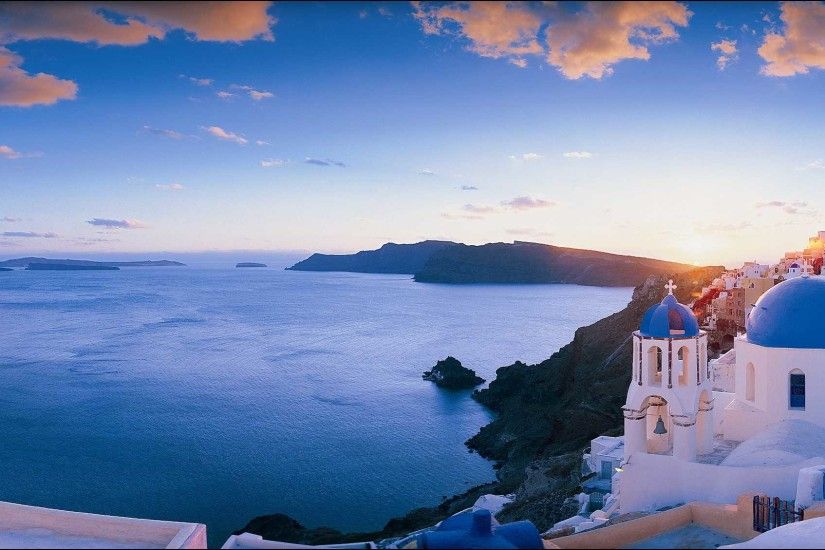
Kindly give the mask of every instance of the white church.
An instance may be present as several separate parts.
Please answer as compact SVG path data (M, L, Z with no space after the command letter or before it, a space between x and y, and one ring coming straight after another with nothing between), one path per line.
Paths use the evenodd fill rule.
M778 284L763 295L747 317L747 333L736 337L734 349L726 356L733 367L727 380L719 380L707 358L707 335L699 327L690 309L676 301L671 280L663 301L646 311L639 330L632 334L633 353L632 378L623 410L625 432L620 463L613 444L613 454L605 453L608 468L600 468L597 455L589 456L594 471L613 471L611 502L616 513L650 511L691 501L733 503L742 493L757 492L795 502L799 509L823 498L825 463L825 278L803 275Z

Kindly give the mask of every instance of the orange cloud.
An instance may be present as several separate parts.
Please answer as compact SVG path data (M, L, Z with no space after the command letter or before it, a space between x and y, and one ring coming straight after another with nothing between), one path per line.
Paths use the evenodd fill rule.
M721 52L717 60L717 65L720 70L724 70L729 63L736 60L738 56L737 41L724 39L711 44L711 50Z
M50 105L62 99L75 99L77 92L77 85L69 80L64 80L44 73L30 74L20 68L23 58L0 46L0 106L18 106L27 107L40 104Z
M810 68L825 69L825 2L782 2L780 18L786 26L782 33L769 32L765 35L763 43L758 50L759 55L768 63L761 68L761 73L768 76L784 77L808 73Z
M20 69L22 59L1 46L23 40L56 39L103 45L135 46L146 43L151 39L163 39L170 30L181 29L202 41L240 42L254 39L275 40L270 28L278 21L266 13L272 2L241 1L237 2L214 1L198 3L195 10L189 2L0 2L0 105L30 106L40 104L51 104L64 99L75 99L78 87L74 82L43 73L31 75ZM111 14L119 15L124 22L111 21Z
M460 2L444 5L425 5L419 2L414 2L415 11L413 16L421 23L424 34L457 34L469 40L469 50L484 57L498 58L507 57L514 64L520 67L526 66L526 61L520 56L543 53L543 49L537 38L542 21L541 17L522 2Z
M626 59L650 59L649 47L679 38L676 28L687 26L691 13L684 4L674 1L639 2L626 1L622 2L587 2L576 12L567 12L559 5L552 3L536 6L522 2L493 3L483 2L456 2L444 5L414 2L414 15L420 23L425 34L453 34L469 41L468 50L485 57L504 58L516 66L526 67L526 56L541 56L569 79L578 79L586 76L597 79L612 74L614 64Z
M647 2L628 1L624 2L588 2L582 10L564 18L547 29L547 39L549 53L547 59L550 64L557 67L563 75L570 79L578 79L586 76L597 79L613 73L613 64L626 59L648 60L651 56L647 45L654 45L678 39L677 26L686 27L692 13L681 3L669 1Z

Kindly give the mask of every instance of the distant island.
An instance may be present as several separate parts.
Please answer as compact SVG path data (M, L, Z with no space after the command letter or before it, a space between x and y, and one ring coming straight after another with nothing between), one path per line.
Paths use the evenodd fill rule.
M451 246L455 246L457 242L428 240L413 244L401 244L389 243L385 244L377 250L363 251L354 254L332 255L316 253L288 268L288 270L305 271L336 271L366 273L395 274L408 274L412 275L422 270L427 262L434 253Z
M120 270L119 267L107 265L92 265L76 264L54 263L44 263L33 263L28 265L24 270L37 271L101 271Z
M447 241L424 241L419 243L402 245L389 243L376 250L340 255L315 254L287 269L301 271L344 271L348 272L413 274L415 282L458 284L573 284L597 286L637 286L649 276L684 272L694 268L690 265L647 258L519 241L511 243L495 243L473 246Z
M263 268L268 267L267 264L262 263L248 262L241 262L236 264L235 268Z
M53 266L57 265L64 266L63 270L70 266L81 267L85 266L93 268L97 266L106 267L177 267L187 265L180 262L167 260L153 260L122 262L106 262L86 260L64 259L53 259L38 257L26 257L0 261L0 267L23 267L28 269L41 270L45 268L31 267L31 266L43 264Z
M13 269L11 268L4 267L0 267L0 271L13 271Z

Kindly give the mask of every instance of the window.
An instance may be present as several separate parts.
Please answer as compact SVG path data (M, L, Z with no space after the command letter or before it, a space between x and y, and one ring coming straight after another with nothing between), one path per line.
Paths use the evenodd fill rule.
M753 363L748 363L746 370L746 399L750 401L755 401L755 369Z
M608 480L612 479L613 471L613 462L610 460L603 460L601 463L601 467L600 478Z
M789 374L790 390L790 408L795 409L805 409L805 374L798 370L794 370Z

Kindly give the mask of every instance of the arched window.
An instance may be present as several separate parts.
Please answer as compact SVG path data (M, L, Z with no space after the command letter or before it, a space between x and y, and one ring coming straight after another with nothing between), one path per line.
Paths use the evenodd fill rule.
M792 409L796 409L805 410L805 375L802 371L795 369L789 373L789 407Z
M689 373L689 350L687 346L684 346L678 349L677 356L679 363L679 368L678 381L679 385L687 385Z
M651 346L648 351L648 384L653 385L661 385L662 381L662 350L657 346Z
M755 401L755 369L753 363L749 363L746 367L746 399L750 401Z

